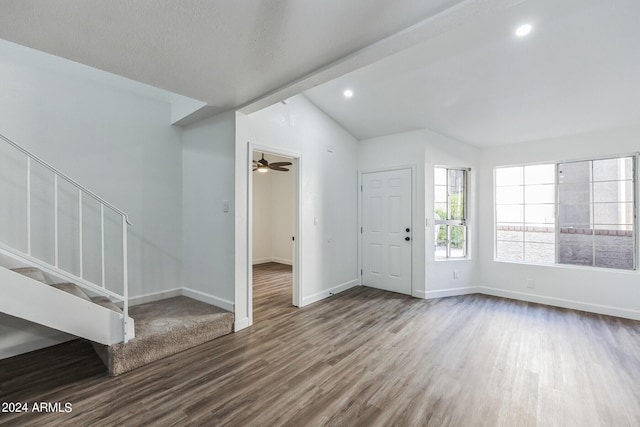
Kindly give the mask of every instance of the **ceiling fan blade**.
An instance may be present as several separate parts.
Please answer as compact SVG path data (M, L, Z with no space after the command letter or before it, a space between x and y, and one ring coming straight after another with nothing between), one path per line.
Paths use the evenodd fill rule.
M253 163L255 164L259 163L255 160L253 160Z
M274 162L269 165L279 167L285 166L289 166L293 164L290 162Z
M256 171L257 169L257 167L256 167L252 169L254 170L252 171Z
M273 164L271 164L270 166L269 164L269 169L275 170L278 171L288 171L290 170L282 167L277 166L273 166Z

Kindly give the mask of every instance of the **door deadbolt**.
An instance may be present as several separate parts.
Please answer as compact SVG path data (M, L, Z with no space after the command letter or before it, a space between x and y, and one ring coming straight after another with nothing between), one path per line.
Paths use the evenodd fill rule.
M406 228L405 230L406 232L410 232L410 228Z
M405 237L405 241L410 241L410 237Z

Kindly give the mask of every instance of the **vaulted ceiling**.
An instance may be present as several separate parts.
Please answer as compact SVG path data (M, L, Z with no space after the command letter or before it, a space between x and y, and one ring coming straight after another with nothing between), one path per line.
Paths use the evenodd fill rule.
M472 145L485 146L577 133L640 122L640 27L636 23L640 8L638 0L333 0L314 1L270 0L180 0L71 0L51 2L32 0L0 0L0 38L24 45L207 103L209 115L238 107L250 112L300 91L359 139L426 127ZM512 35L516 25L527 22L534 26L530 36L520 39ZM345 101L341 92L347 87L354 90L354 97Z
M640 123L640 1L634 0L529 0L468 23L422 43L305 92L306 96L359 139L425 128L477 146L485 146L543 139ZM517 27L527 22L534 27L528 36L520 38L514 34ZM345 99L342 94L347 87L354 91L353 98Z

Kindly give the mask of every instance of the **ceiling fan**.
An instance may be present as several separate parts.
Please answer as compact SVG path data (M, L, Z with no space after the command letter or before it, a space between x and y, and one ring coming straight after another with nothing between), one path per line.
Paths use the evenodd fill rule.
M259 161L253 160L254 167L253 171L263 172L267 172L269 169L279 171L290 171L282 166L289 166L293 164L290 162L277 162L269 163L264 157L264 153L262 153L262 157Z

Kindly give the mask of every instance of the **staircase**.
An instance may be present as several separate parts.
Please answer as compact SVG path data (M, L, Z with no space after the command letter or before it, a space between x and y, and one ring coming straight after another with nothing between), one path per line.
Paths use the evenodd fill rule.
M134 322L129 316L128 288L127 235L130 223L126 214L33 154L0 133L0 211L0 312L107 346L127 342L135 336Z
M107 297L102 295L91 296L76 284L68 282L57 283L49 285L43 271L34 267L22 267L12 269L0 268L0 288L3 296L0 300L0 312L36 323L105 345L110 345L124 341L123 321L124 317L123 311ZM134 321L128 317L126 324L129 329L126 335L133 336Z
M234 314L216 307L184 297L177 297L136 306L129 310L128 291L127 234L130 223L126 214L9 139L0 134L0 160L0 219L0 312L82 338L89 340L113 377L154 361L233 332Z

